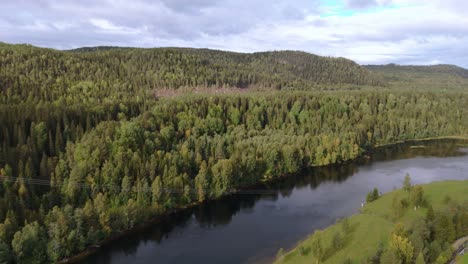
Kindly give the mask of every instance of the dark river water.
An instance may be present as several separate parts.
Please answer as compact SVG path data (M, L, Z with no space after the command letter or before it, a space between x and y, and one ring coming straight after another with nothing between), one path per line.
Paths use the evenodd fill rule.
M368 192L375 187L384 192L401 187L406 173L411 174L412 182L417 184L449 179L459 179L468 180L468 149L465 142L449 140L421 143L407 143L378 149L369 154L371 158L365 158L348 164L312 169L297 175L284 178L268 184L214 201L208 202L172 215L151 227L113 242L103 247L95 254L81 261L86 264L103 263L121 264L126 263L270 263L280 248L288 249L317 229L321 229L336 222L337 219L357 213Z

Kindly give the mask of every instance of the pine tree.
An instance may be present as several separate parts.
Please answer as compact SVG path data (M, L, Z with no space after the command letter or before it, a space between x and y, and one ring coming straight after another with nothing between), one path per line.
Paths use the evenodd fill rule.
M205 161L203 161L200 167L200 169L196 177L195 178L195 185L197 190L198 198L199 201L204 201L207 195L209 195L208 189L207 172L207 166Z
M411 178L409 174L407 173L405 176L404 182L403 184L403 188L406 192L410 192L412 187L411 182Z
M422 253L423 252L419 253L418 257L416 258L416 262L414 263L419 264L426 264L425 259L424 261L424 257Z

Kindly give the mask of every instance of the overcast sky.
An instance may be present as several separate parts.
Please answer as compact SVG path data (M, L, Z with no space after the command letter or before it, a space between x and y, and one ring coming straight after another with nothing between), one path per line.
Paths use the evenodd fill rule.
M427 64L448 63L468 67L468 1L464 0L244 0L71 0L0 0L0 41L11 43L28 43L39 46L66 49L88 46L110 45L115 46L151 47L173 46L198 47L247 52L284 49L301 50L321 55L346 57L363 64L397 63L402 64Z

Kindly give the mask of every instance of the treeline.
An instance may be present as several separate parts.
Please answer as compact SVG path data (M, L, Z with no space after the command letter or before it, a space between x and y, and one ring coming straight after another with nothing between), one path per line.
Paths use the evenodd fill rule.
M456 76L468 79L468 70L464 68L455 65L443 64L426 66L418 65L406 65L388 64L386 65L365 65L364 67L371 70L383 72L390 71L410 72L417 73L445 74L448 75Z
M55 167L51 160L64 150L67 142L73 142L102 121L120 120L134 117L149 109L156 102L155 93L157 89L201 86L206 88L215 87L260 87L289 88L296 86L305 89L327 84L370 84L374 78L367 70L348 60L324 58L305 53L293 52L282 52L247 54L207 50L168 48L164 49L94 48L67 51L39 48L27 45L12 45L0 43L0 144L0 167L9 164L15 176L19 174L23 166L32 167L31 171L42 171L38 176L47 180L50 169Z
M30 158L34 161L33 164L38 165L42 155L49 157L57 156L60 152L64 151L67 142L73 142L81 137L85 132L90 130L102 121L124 119L138 115L143 109L142 105L130 101L116 104L104 104L95 106L77 105L61 105L45 104L33 105L29 104L7 105L0 105L0 121L2 125L0 132L0 164L11 164L16 171L16 166L18 161L26 161ZM41 175L46 177L49 175Z
M253 87L262 87L278 89L294 89L317 90L328 85L338 89L345 85L380 85L384 84L368 70L349 60L341 58L328 58L297 51L266 52L247 54L203 49L173 48L140 49L134 48L102 48L67 51L39 48L28 45L9 45L0 43L0 91L2 95L0 103L13 103L42 101L46 102L57 101L69 103L83 102L94 104L133 97L148 98L154 89L189 87L236 87L240 88Z
M426 90L440 91L444 90L451 91L466 91L466 87L468 87L468 70L454 65L413 66L408 66L392 64L386 65L368 65L364 66L385 81L388 85L387 87L392 89L407 90Z
M23 136L15 130L14 115L21 115L21 111L5 110L5 116L9 116L11 131L3 132L2 137L9 152L4 155L1 174L13 180L0 185L0 220L0 250L5 261L28 263L55 261L71 255L118 232L129 229L156 214L194 202L218 197L237 188L298 171L302 168L343 162L357 157L366 149L375 145L417 138L467 133L468 123L467 95L462 94L366 92L335 93L278 92L270 94L257 94L218 96L190 96L160 100L153 108L130 120L123 115L133 116L143 109L139 106L104 109L100 107L77 110L78 116L66 113L54 115L47 111L35 111L44 114L43 121L23 125L27 133ZM35 154L26 155L27 159L10 157L22 152Z

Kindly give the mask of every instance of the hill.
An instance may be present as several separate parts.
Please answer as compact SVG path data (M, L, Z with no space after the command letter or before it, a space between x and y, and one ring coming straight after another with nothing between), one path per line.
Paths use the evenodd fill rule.
M65 51L74 52L78 52L76 53L83 52L92 52L101 51L105 51L113 49L127 49L127 47L109 46L96 46L92 47L82 47L74 49L67 50Z
M454 76L458 76L464 78L468 78L468 70L464 68L454 65L443 64L422 66L420 65L406 65L389 64L385 65L365 65L365 67L370 70L382 72L395 71L395 72L400 71L410 72L422 74L424 73L429 74L444 74Z
M355 158L373 146L405 140L432 137L466 135L468 124L467 93L401 92L377 88L364 91L324 92L288 91L292 89L309 90L358 88L383 83L377 75L349 60L341 58L327 58L296 51L265 52L248 54L200 49L174 48L145 49L102 47L64 51L0 43L0 174L4 181L0 189L0 263L28 263L53 262L69 257L154 217L203 200L214 199L244 186L298 172L303 168L345 162ZM156 91L185 91L186 87L216 91L208 95L191 94L174 98L155 98ZM220 87L250 93L217 95ZM31 244L37 248L28 255L21 252ZM257 87L270 92L252 93Z
M446 90L468 90L468 70L454 65L443 65L421 66L407 66L392 64L386 65L369 65L363 66L378 75L387 83L392 87L396 88L409 89Z
M240 53L203 49L181 48L159 48L149 49L106 47L82 48L69 51L62 51L35 47L30 45L17 45L1 44L0 49L0 92L10 98L21 101L30 100L54 101L64 95L88 96L95 98L122 98L138 95L146 95L154 90L165 88L174 89L185 87L200 87L217 88L234 87L241 88L258 87L278 89L291 89L314 90L334 88L338 89L357 85L382 85L383 83L371 72L350 60L339 58L322 57L303 52L293 51L282 51L251 53Z

